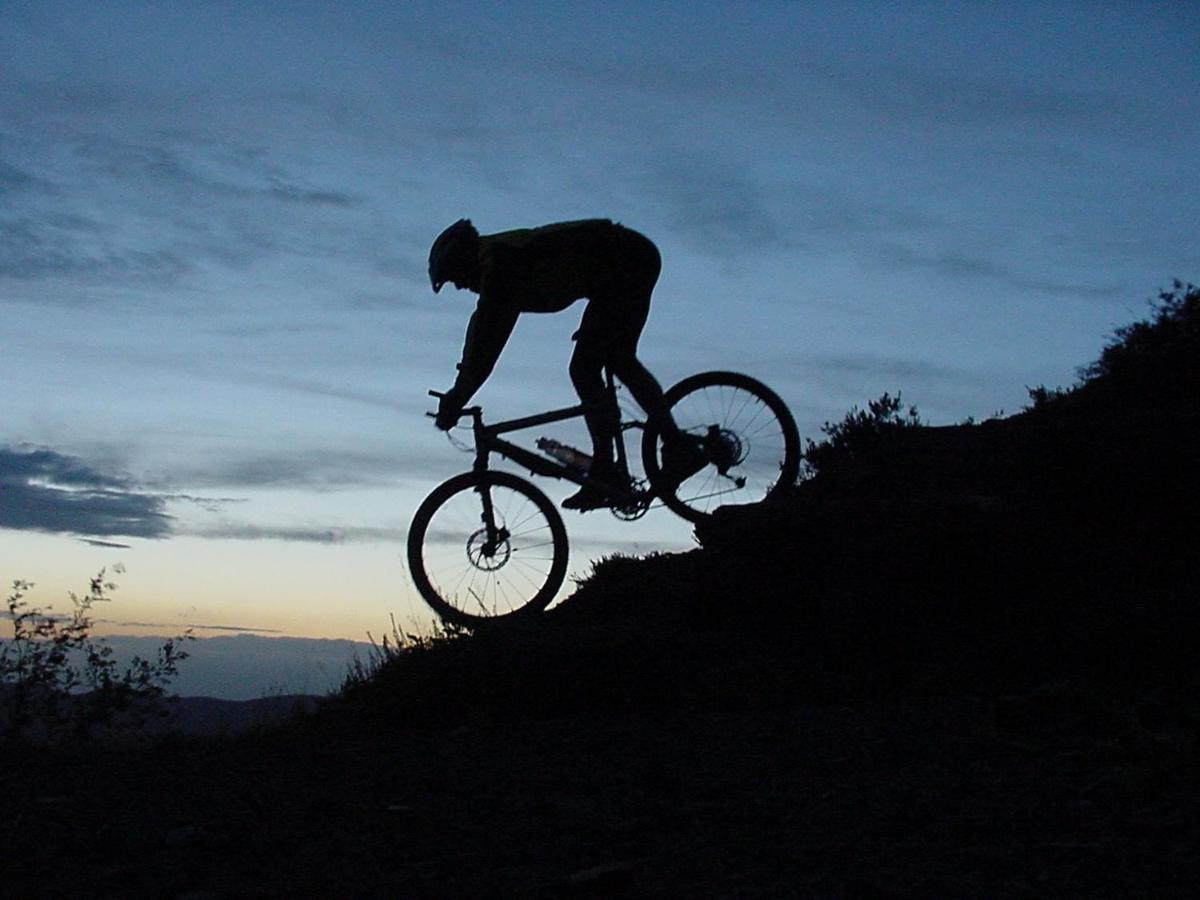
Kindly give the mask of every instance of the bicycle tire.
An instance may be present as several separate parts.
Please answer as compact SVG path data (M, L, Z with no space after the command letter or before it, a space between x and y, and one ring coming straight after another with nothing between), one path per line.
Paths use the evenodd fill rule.
M443 620L472 629L540 614L553 600L565 578L569 551L566 531L561 515L547 496L528 481L507 472L487 471L458 474L437 487L418 507L408 533L407 553L411 576L422 598ZM488 556L483 524L483 501L477 494L484 485L489 489L498 526L512 531Z
M686 377L666 391L663 398L679 428L701 439L714 428L728 447L736 448L737 464L722 474L712 462L695 475L672 487L663 481L660 459L660 434L649 425L643 434L642 449L643 464L652 488L667 507L689 521L700 522L720 506L730 503L747 504L774 499L797 481L802 449L794 418L781 398L763 383L735 372L713 371ZM746 480L738 487L737 478Z

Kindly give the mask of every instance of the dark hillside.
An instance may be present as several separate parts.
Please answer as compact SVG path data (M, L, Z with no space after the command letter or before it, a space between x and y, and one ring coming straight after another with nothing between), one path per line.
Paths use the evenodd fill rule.
M1032 408L1010 418L946 427L919 427L896 418L850 435L834 453L826 452L816 476L800 484L789 502L758 508L726 507L698 531L702 546L688 561L696 572L681 600L727 628L751 621L792 641L819 631L823 655L846 651L868 653L879 663L907 656L935 681L949 663L969 665L978 675L1018 681L1088 663L1110 671L1115 663L1147 677L1170 662L1187 678L1197 619L1193 607L1200 570L1194 544L1200 522L1200 292L1181 287L1161 298L1152 321L1121 329L1097 363L1084 369L1081 383L1069 391L1032 390ZM562 614L584 618L593 595L637 597L599 577L574 597ZM624 568L633 581L648 578L647 564Z
M1182 287L1160 298L1153 320L1123 329L1072 390L1031 390L1032 406L1018 415L979 423L930 428L883 414L809 453L821 466L784 501L771 506L727 507L697 530L701 548L682 555L602 560L578 591L534 629L479 636L421 663L404 659L367 690L411 692L439 704L447 699L444 688L429 694L418 674L423 665L454 667L489 658L496 669L484 688L472 682L448 709L546 710L581 702L622 705L698 701L745 705L838 695L878 697L956 689L1027 691L1056 678L1092 686L1087 690L1187 694L1198 648L1196 536L1200 518L1200 294Z
M1122 330L1069 391L1033 390L1031 408L1008 419L926 428L886 404L830 428L829 441L809 448L814 475L772 507L726 508L697 532L701 547L685 555L604 559L574 595L532 627L416 642L351 682L320 714L284 729L226 742L176 741L137 751L10 753L0 789L11 809L0 832L9 859L22 859L0 885L14 896L1038 896L1192 896L1198 879L1200 722L1197 533L1200 516L1200 292L1182 286L1162 297L1151 319Z

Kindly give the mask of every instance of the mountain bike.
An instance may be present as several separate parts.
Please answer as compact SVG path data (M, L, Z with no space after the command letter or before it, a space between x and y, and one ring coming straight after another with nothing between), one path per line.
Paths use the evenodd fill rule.
M504 435L584 416L585 407L580 405L486 425L481 406L464 407L459 417L471 419L475 459L472 470L455 476L435 488L416 510L408 535L407 555L412 577L421 596L444 620L468 627L535 616L551 603L565 579L569 552L565 523L550 498L530 481L509 472L488 468L492 453L508 459L534 475L600 487L612 497L612 513L622 520L636 520L658 501L688 521L699 522L721 505L757 503L773 499L797 480L802 447L794 420L784 402L763 383L739 373L712 371L687 377L667 390L663 397L677 425L703 453L704 468L675 485L663 476L661 433L648 419L628 416L618 403L618 389L611 372L606 370L606 406L620 417L614 447L619 470L630 472L626 434L641 431L640 454L644 478L632 477L622 485L602 483L588 475L589 458L554 441L538 440L542 453L505 439Z

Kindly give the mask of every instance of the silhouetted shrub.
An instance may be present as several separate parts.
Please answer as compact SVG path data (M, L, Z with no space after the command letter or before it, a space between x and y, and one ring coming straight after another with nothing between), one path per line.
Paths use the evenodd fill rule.
M1026 389L1031 402L1025 410L1043 411L1051 406L1056 402L1069 395L1070 390L1060 387L1049 389L1043 385Z
M1111 414L1119 410L1172 410L1173 414L1187 411L1200 391L1200 288L1175 280L1171 290L1162 291L1150 302L1151 316L1116 329L1097 360L1077 369L1078 380L1073 387L1048 389L1044 385L1027 389L1031 402L1026 411L1041 414L1081 403L1093 407L1102 406Z
M1156 301L1151 301L1152 317L1116 329L1111 342L1106 345L1097 361L1080 369L1080 377L1088 382L1103 379L1132 381L1139 385L1152 383L1167 388L1178 385L1181 378L1195 385L1200 349L1200 288L1175 280L1171 291L1161 291Z
M821 428L827 439L818 443L809 438L803 457L804 476L809 477L847 469L879 457L886 436L900 430L923 425L915 405L905 409L900 391L894 397L886 392L878 399L869 402L866 411L854 406L839 423L826 422Z
M136 704L161 698L177 672L177 664L188 656L180 644L193 638L190 631L165 641L153 661L136 656L120 670L111 647L91 635L93 605L108 601L115 586L101 569L83 596L69 593L73 608L71 614L61 617L31 605L24 599L33 585L23 580L14 581L6 606L13 636L0 642L0 735L12 738L37 736L48 740L61 737L86 738L93 728L110 723L116 714L130 709Z

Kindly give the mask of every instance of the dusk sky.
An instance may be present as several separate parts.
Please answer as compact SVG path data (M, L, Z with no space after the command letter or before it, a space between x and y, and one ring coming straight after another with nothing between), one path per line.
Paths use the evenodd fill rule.
M405 529L420 498L471 462L432 427L426 390L450 385L474 295L428 288L428 243L450 222L466 215L484 232L584 217L611 217L652 237L665 260L640 355L665 385L702 369L742 370L771 384L792 407L803 436L887 391L900 391L934 425L1020 411L1029 385L1069 385L1115 327L1146 315L1146 301L1176 278L1199 281L1200 7L1193 3L322 3L0 2L0 410L0 578L37 581L34 602L59 604L101 566L125 566L104 628L142 634L247 632L356 639L433 618L413 590L403 563ZM566 367L582 304L558 316L524 317L479 400L497 419L573 403ZM602 513L566 514L576 576L604 553L689 549L692 529L662 509L631 525ZM556 501L568 491L542 483Z

